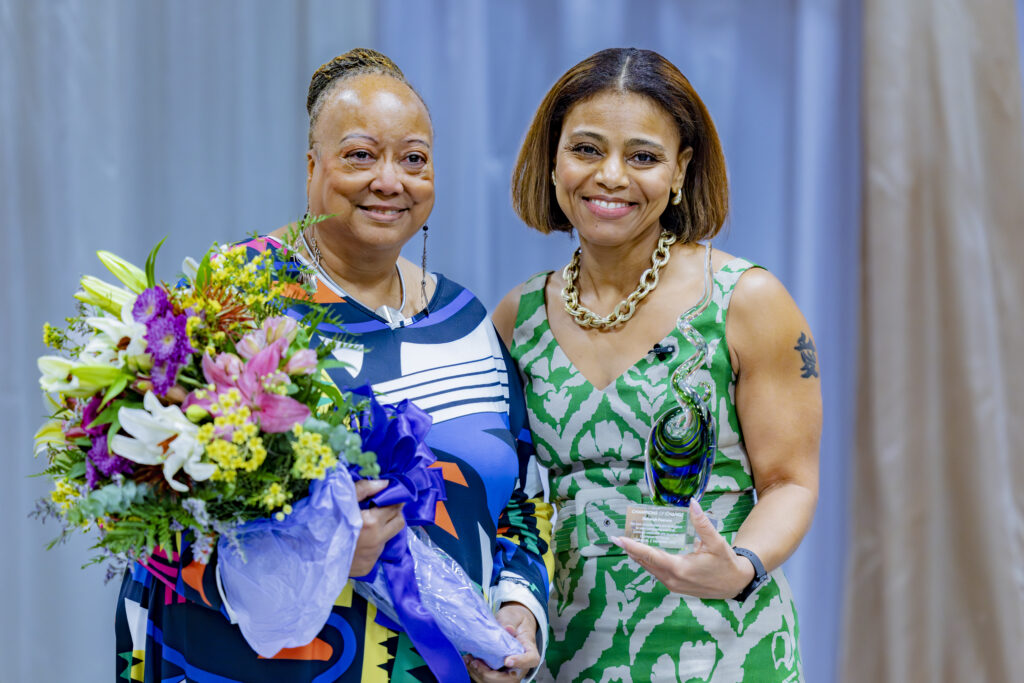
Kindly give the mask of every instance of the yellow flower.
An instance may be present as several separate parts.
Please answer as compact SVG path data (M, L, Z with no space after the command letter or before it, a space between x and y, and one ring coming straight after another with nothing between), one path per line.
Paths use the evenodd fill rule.
M74 503L80 496L79 490L62 479L55 481L55 488L51 493L51 500L60 507L62 513L66 513Z

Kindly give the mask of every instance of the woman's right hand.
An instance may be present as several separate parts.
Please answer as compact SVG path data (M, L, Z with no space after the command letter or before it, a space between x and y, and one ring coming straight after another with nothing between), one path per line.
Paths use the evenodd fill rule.
M405 520L402 513L403 503L384 507L373 507L361 510L363 525L358 537L349 575L351 577L364 576L370 572L377 561L386 543L405 527ZM389 482L385 480L363 479L355 482L357 500L362 501L379 493L385 489Z

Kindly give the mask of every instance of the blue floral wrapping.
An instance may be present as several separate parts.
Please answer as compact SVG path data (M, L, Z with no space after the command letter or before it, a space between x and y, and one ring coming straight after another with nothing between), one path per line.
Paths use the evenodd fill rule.
M470 681L460 653L471 653L499 669L507 656L524 652L521 644L498 624L479 592L460 567L439 549L427 545L406 528L386 544L380 560L370 574L355 583L355 590L377 604L385 626L406 632L436 677L445 681ZM431 417L409 401L403 401L396 406L382 406L374 399L370 387L361 387L352 392L370 399L370 404L358 421L364 450L376 452L381 478L390 479L391 485L373 498L373 503L380 506L404 503L403 512L408 525L415 526L434 523L437 500L445 500L443 475L440 470L428 467L437 460L423 441L431 425Z
M281 520L263 519L247 522L222 535L218 542L218 572L229 612L252 649L264 657L271 657L284 647L297 647L309 643L323 627L338 596L346 583L362 521L352 479L346 468L335 468L322 480L312 481L309 495L296 503L291 514Z
M524 647L495 620L493 613L472 581L455 561L428 540L413 533L407 533L407 545L413 560L416 583L423 605L432 616L441 633L460 653L467 653L486 662L492 669L501 669L507 656L524 653ZM393 620L398 619L386 581L378 574L372 581L358 581L354 584L356 592L377 605L379 610Z

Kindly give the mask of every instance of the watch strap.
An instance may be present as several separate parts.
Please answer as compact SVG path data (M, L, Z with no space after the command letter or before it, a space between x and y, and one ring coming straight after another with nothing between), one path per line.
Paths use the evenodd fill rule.
M740 602L744 601L759 587L767 581L768 577L763 564L759 557L752 551L743 547L733 546L734 552L747 558L751 563L754 569L754 577L734 599Z

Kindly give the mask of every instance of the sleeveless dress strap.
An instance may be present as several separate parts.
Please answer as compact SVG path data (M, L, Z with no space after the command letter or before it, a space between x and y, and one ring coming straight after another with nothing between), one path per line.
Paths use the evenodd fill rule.
M718 304L721 309L727 311L736 285L739 279L744 273L753 268L763 268L763 267L746 259L737 257L732 259L722 266L714 275L714 283L717 290L715 298L720 298Z
M546 324L547 320L545 301L545 288L548 277L552 271L545 271L533 275L524 282L521 289L518 309L510 352L514 358L537 343L537 328Z

